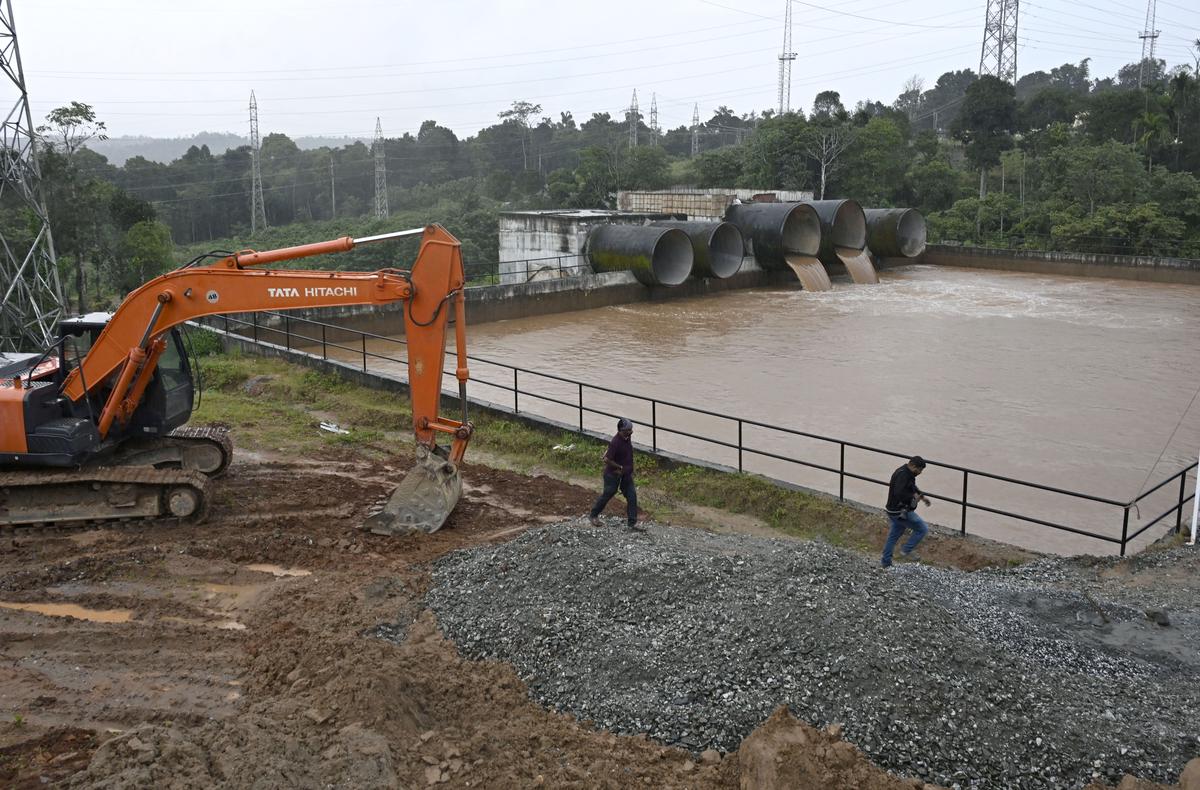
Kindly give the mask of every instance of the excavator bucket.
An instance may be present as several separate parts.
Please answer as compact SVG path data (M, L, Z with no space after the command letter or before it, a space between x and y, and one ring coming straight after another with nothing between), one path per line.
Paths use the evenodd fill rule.
M367 519L362 527L374 534L393 536L434 532L441 528L461 497L462 483L457 467L435 451L432 452L422 445L418 445L416 463L393 492L382 510Z

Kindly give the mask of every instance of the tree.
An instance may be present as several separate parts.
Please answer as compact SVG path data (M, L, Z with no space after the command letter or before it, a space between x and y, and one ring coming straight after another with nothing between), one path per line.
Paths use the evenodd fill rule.
M745 156L727 156L729 172L722 180L708 180L703 183L714 185L754 186L787 189L802 189L810 184L804 138L808 125L801 114L789 113L762 121L743 149Z
M830 125L826 124L813 125L807 130L803 137L805 153L817 164L819 171L818 190L818 199L824 199L827 183L838 168L838 158L854 140L854 130L847 124Z
M529 170L528 158L529 152L526 144L527 138L531 144L529 119L542 112L542 106L525 101L514 101L510 109L498 113L498 117L504 121L514 121L526 133L522 138L523 169Z
M54 109L46 117L48 123L38 127L37 132L41 141L49 148L63 154L69 158L81 147L93 139L108 140L105 123L96 119L96 114L89 104L73 101L68 105Z
M57 201L47 201L55 229L68 225L79 232L58 233L60 248L71 253L74 259L77 306L80 312L86 312L85 277L85 259L88 246L86 228L81 223L88 210L84 208L84 179L74 160L81 147L93 139L107 140L104 123L97 120L93 109L89 104L73 101L68 105L54 109L45 117L48 123L38 127L37 134L45 146L46 170L65 188L53 211L49 207Z
M897 110L906 114L911 122L921 107L922 93L924 86L924 80L918 75L913 75L907 79L900 94L892 106Z
M844 121L848 118L848 114L841 101L839 91L827 90L817 94L814 100L811 120L815 122L822 121Z
M118 295L123 295L165 272L171 265L174 246L172 242L169 229L163 224L155 220L144 220L136 223L128 229L121 240L117 257L110 267L109 276L111 283L116 287Z
M980 171L980 200L986 195L986 170L998 164L1003 151L1013 146L1012 132L1016 127L1016 107L1014 86L991 75L984 75L967 88L961 112L952 126L953 135L963 142L968 161Z
M839 183L841 193L851 195L865 205L891 205L903 187L903 179L911 155L907 149L905 136L895 121L886 117L874 117L856 133L852 143L846 152L845 176Z

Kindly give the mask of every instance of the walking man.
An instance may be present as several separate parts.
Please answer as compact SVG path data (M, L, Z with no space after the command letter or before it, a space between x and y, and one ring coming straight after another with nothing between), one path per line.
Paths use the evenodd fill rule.
M603 490L590 511L589 520L594 527L599 525L599 515L619 488L627 503L627 511L628 525L630 529L639 529L637 522L637 495L633 477L634 461L632 442L633 425L631 421L625 418L620 418L617 425L617 432L613 437L604 455Z
M901 549L901 557L906 558L914 557L913 552L928 532L928 524L915 512L919 500L929 507L930 501L916 485L916 479L924 470L926 463L920 456L913 456L906 464L895 470L890 480L888 497L885 509L889 520L890 528L881 559L882 567L887 568L892 565L894 548L906 529L912 529L912 534Z

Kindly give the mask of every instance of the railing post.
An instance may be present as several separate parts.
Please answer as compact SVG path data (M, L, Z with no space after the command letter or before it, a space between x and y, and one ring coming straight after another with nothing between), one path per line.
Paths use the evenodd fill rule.
M326 330L326 326L323 322L321 325L322 333L322 356L323 360L328 360L327 351Z
M519 413L519 395L518 372L518 368L514 367L513 370L513 382L514 404L514 414Z
M1175 533L1179 534L1182 528L1182 518L1186 496L1186 490L1187 470L1186 468L1180 472L1180 485L1178 502L1177 517L1175 528ZM1198 474L1200 474L1200 467L1198 467Z
M584 429L583 396L583 386L582 382L578 382L578 392L579 414L579 427L581 433Z
M845 442L839 442L840 448L839 473L839 501L844 501L844 482L845 460Z
M1130 506L1126 505L1123 509L1124 513L1123 519L1122 532L1120 547L1120 556L1124 557L1126 553L1126 548L1129 522Z
M362 359L363 371L367 372L367 348L366 335L361 333L362 349ZM412 383L410 381L410 388Z
M963 479L961 500L962 504L961 520L960 531L962 535L966 535L966 528L968 505L968 473L964 468L963 473Z
M651 401L652 413L651 418L652 438L652 450L657 453L657 431L656 408L656 401L652 399Z
M285 348L287 351L291 351L290 340L290 316L285 314Z
M253 324L253 339L255 343L258 343L258 316L257 312L252 312Z
M738 419L738 471L743 472L743 423L741 419Z

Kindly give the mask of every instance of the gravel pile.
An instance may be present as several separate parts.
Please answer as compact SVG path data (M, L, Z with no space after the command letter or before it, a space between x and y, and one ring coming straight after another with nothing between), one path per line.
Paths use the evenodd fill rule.
M887 769L953 787L1079 787L1098 776L1115 782L1125 773L1173 782L1187 760L1200 754L1200 683L1200 610L1182 596L1139 600L1137 591L1101 579L1095 567L1074 561L1042 560L1014 570L967 573L910 563L881 571L868 558L824 544L721 535L654 525L644 534L571 522L533 531L510 543L451 554L438 563L428 600L444 630L466 656L511 662L543 705L621 733L642 734L686 748L732 750L781 703L815 726L843 722L846 738ZM1195 568L1194 551L1157 559Z

